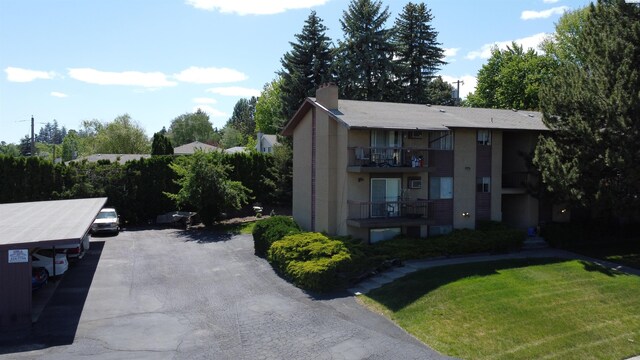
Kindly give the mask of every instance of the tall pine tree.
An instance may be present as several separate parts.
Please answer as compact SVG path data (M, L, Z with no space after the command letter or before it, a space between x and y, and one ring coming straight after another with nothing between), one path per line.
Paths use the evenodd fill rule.
M410 2L404 7L402 12L396 20L392 40L395 48L394 69L396 88L395 101L415 103L425 103L427 99L427 86L430 80L441 66L447 63L443 62L444 50L437 41L438 32L434 30L431 24L433 17L430 11L424 3L416 4Z
M388 7L382 8L382 1L362 0L352 0L340 21L344 35L344 40L340 41L336 53L334 63L334 69L340 89L340 97L346 99L375 101L388 100L390 96L390 75L392 71L392 62L393 50L391 42L391 31L384 26L390 15Z
M559 64L552 80L541 88L541 107L546 125L552 130L551 134L541 140L536 150L534 163L541 172L544 183L561 200L568 200L586 207L604 217L613 216L640 216L640 129L640 7L634 4L627 4L622 0L600 0L597 5L591 5L585 22L572 45L576 54Z
M280 89L283 103L283 118L287 119L291 118L306 96L313 96L317 88L322 84L331 80L330 70L332 58L330 46L331 39L326 36L327 27L323 25L322 20L313 10L305 22L301 33L295 35L296 42L290 42L292 49L284 55L281 61L283 68L279 73L282 80Z

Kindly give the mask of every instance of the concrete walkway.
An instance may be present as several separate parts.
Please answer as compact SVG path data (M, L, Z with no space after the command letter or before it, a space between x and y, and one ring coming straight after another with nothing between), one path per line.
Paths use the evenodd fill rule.
M537 258L555 258L585 260L602 266L606 268L634 275L640 276L640 270L611 262L589 257L563 250L548 248L542 249L534 249L511 253L495 255L483 254L446 258L440 258L421 260L412 260L404 262L404 266L400 267L395 267L374 276L356 285L356 286L347 290L354 295L365 294L372 290L394 281L410 273L424 269L442 266L469 263L494 261L512 259Z

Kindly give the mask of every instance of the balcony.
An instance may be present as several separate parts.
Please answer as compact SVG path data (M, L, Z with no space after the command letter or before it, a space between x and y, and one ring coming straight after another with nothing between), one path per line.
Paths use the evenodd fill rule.
M411 200L407 201L375 202L348 201L349 213L347 225L362 228L390 227L418 226L431 224L430 216L433 212L433 202L426 200Z
M511 172L502 174L502 194L525 194L529 189L537 184L537 177L532 173L522 171L524 172Z
M428 167L429 161L429 149L390 147L374 147L370 148L360 147L350 147L349 152L348 171L356 173L418 173L427 172L434 169Z

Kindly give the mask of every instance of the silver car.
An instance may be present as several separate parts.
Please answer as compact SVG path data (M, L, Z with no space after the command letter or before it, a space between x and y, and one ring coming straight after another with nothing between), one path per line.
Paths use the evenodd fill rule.
M120 229L119 224L119 218L117 213L114 208L103 208L99 213L93 223L91 227L91 231L93 234L103 232L107 232L111 233L118 234Z

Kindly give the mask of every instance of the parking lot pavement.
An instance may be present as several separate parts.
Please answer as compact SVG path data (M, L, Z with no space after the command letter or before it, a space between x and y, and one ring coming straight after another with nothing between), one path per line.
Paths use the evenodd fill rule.
M265 260L254 256L251 235L231 236L171 229L142 229L123 232L116 237L94 238L105 243L95 248L83 259L86 263L73 269L62 280L34 329L34 335L30 342L0 351L0 358L23 359L43 358L52 359L74 359L78 358L107 359L439 359L446 358L436 353L384 318L360 306L353 297L346 294L323 298L315 298L294 287L279 277ZM67 313L71 313L71 321L62 321Z

